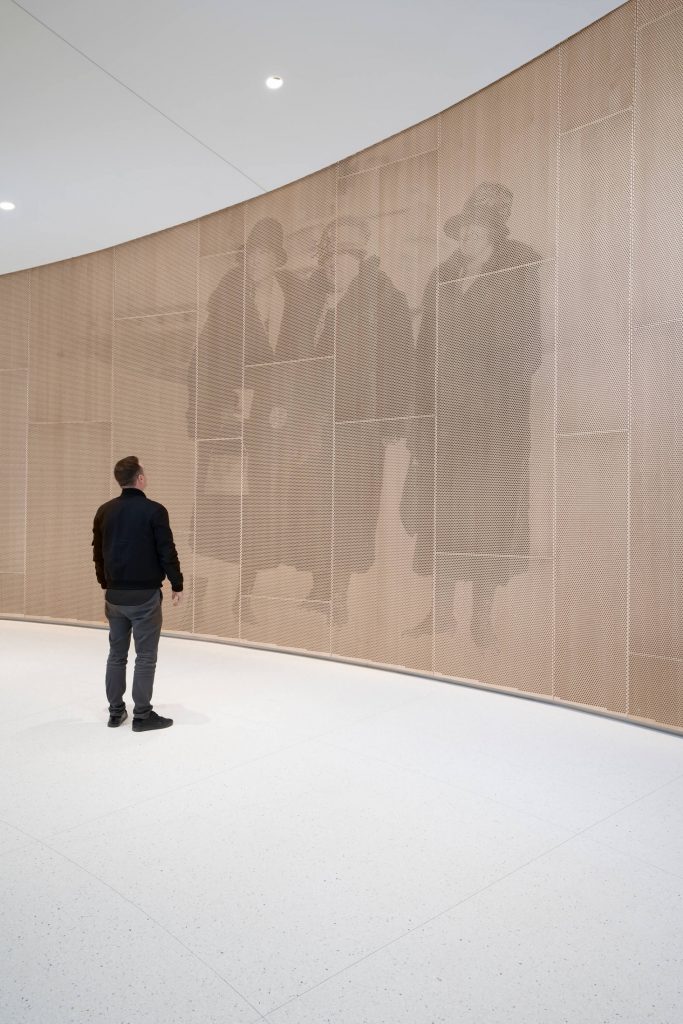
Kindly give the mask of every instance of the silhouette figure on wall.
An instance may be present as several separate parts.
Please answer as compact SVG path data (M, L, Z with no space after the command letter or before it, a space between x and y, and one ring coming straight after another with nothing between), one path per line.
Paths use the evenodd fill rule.
M198 539L200 553L238 564L240 557L240 529L242 525L242 552L249 552L246 566L243 556L242 593L248 598L259 570L279 565L282 559L282 530L269 529L269 501L282 492L281 479L290 469L285 462L275 460L264 433L266 423L288 420L282 409L274 412L278 397L273 389L243 387L242 372L243 361L254 364L297 358L302 348L300 324L304 282L284 268L287 259L282 225L273 218L263 218L253 226L235 267L227 271L210 297L207 318L199 340L197 438L215 440L244 437L243 467L232 465L237 457L228 458L219 450L198 460L197 504L220 526L207 537L206 546ZM190 368L188 417L191 433L195 429L195 360ZM282 519L287 515L281 504L272 511ZM236 616L239 606L239 592L232 610ZM252 617L248 601L244 617Z
M378 257L367 254L371 230L363 219L347 217L328 224L320 239L317 270L309 280L309 308L315 312L311 326L311 351L321 355L335 354L335 420L339 422L391 419L411 415L413 397L414 348L410 310L405 296L380 268ZM352 458L354 494L342 496L358 506L365 512L352 531L344 524L343 510L338 507L333 566L336 622L343 625L348 615L347 600L351 574L367 572L373 562L386 447L389 441L406 435L406 424L386 425L380 438L377 430L359 428L353 435L353 450L341 449L338 438L336 455L337 465ZM329 599L328 581L315 575L311 598Z
M542 351L538 268L539 254L529 246L510 238L507 224L512 208L512 193L500 184L482 183L467 200L461 212L447 221L443 232L458 243L458 250L435 271L425 290L423 321L418 342L419 389L416 408L426 410L433 406L433 349L431 345L435 290L439 287L438 356L436 394L437 435L436 488L436 553L457 556L448 560L448 581L469 580L473 585L472 637L480 647L493 643L492 609L496 588L529 569L529 520L530 394L533 374L541 365ZM437 588L436 625L431 614L411 632L416 635L431 631L452 632L453 588ZM431 534L419 530L409 516L405 528L418 534L413 565L417 572L429 576L434 570ZM413 466L418 494L427 483L427 467Z
M326 394L323 365L284 366L270 371L259 365L271 362L289 363L306 357L310 323L305 279L283 268L287 260L281 223L268 217L255 225L247 241L245 287L245 381L238 412L244 422L244 478L242 528L243 533L241 578L242 622L251 623L255 618L251 600L258 572L287 564L297 569L329 571L331 525L320 521L320 509L326 503L320 489L325 487L324 469L310 480L310 494L302 491L301 473L310 461L322 458L325 424L329 421L328 433L331 437L331 394ZM316 535L327 532L327 544L321 544ZM331 381L331 365L327 371Z

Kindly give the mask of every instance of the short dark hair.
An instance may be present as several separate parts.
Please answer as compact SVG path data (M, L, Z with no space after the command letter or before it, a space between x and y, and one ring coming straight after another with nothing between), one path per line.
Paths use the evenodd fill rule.
M137 478L142 472L142 468L136 456L127 456L117 462L114 468L114 475L116 480L121 487L133 486Z

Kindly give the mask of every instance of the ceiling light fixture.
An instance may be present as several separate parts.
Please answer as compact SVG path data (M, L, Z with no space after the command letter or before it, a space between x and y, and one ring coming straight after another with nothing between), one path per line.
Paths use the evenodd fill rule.
M10 201L2 201L0 204L0 208L4 211L10 211L15 209L15 204Z
M283 84L283 79L279 76L271 76L266 79L266 85L269 89L274 90L281 88Z

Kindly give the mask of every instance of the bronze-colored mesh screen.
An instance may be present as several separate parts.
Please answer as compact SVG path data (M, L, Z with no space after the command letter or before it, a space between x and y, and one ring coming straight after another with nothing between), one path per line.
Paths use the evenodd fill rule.
M110 414L113 263L111 250L39 268L31 272L30 364L29 375L29 416L32 423L77 423L109 421Z
M552 695L553 561L545 558L523 559L500 556L496 559L473 555L437 554L435 588L435 673L538 694ZM503 586L500 580L509 576L509 583Z
M555 222L556 210L558 92L558 52L552 51L446 112L441 117L440 157L441 175L441 222L448 237L454 239L460 228L459 218L467 201L473 196L480 206L492 206L499 224L508 203L509 211L503 225L518 244L505 255L511 264L520 265L554 257L556 240ZM461 259L455 254L441 266L441 282L462 277ZM500 197L484 190L484 182L500 188Z
M115 301L115 317L131 317L194 310L197 304L196 291L197 222L191 222L115 247L116 296Z
M47 616L88 621L102 621L104 617L103 592L95 581L92 559L92 521L97 506L108 497L111 469L111 426L109 422L29 424L26 613L30 616Z
M179 313L115 320L112 404L112 440L114 461L129 454L137 455L148 477L150 494L173 512L172 527L182 571L188 582L187 594L179 608L174 608L168 599L163 607L165 629L192 631L192 530L195 453L194 439L188 436L184 411L187 404L187 368L191 361L196 339L196 313Z
M562 437L558 444L557 485L558 524L557 542L555 694L563 699L585 704L588 693L591 703L619 713L626 713L628 700L627 645L627 571L628 437L624 432Z
M432 602L432 566L413 568L416 543L424 546L431 556L433 541L433 501L434 426L432 417L336 424L335 478L333 652L343 656L389 664L397 664L423 671L432 671L432 628L417 628L430 613Z
M633 357L632 476L631 481L631 649L634 654L683 660L683 323L640 328L633 333Z
M0 573L0 613L13 614L23 614L24 610L24 595L25 577L23 573Z
M634 4L626 4L561 45L561 130L566 131L615 114L631 106L633 91Z
M242 464L242 440L238 437L214 440L199 440L197 444L197 495L193 542L194 562L194 629L197 633L237 638L239 634L239 601Z
M679 660L632 655L630 659L630 713L634 716L683 730L683 661Z
M243 487L241 594L241 636L246 639L297 647L311 647L312 638L317 649L329 650L330 576L332 508L332 359L324 357L246 367L244 382L245 397Z
M243 245L244 237L244 223L245 209L244 205L238 205L204 217L199 220L199 255L203 257L219 254L239 251Z
M683 136L683 4L667 0L629 2L555 49L456 106L319 173L249 202L91 256L0 278L0 457L12 480L0 498L0 612L101 621L103 601L92 570L90 539L94 509L117 490L110 472L117 457L137 453L148 473L150 495L168 506L186 581L187 598L179 610L165 604L166 628L393 665L567 701L683 729L683 194L680 141Z
M438 143L438 117L433 117L422 122L363 151L340 162L339 171L341 176L350 175L380 166L402 161L407 158L436 150Z
M0 370L26 368L28 364L29 302L29 285L30 273L26 271L0 277Z
M621 430L628 429L630 293L630 190L632 115L629 111L562 136L560 155L560 223L559 276L558 391L558 432Z
M661 17L683 7L680 0L638 0L637 7L637 19L639 25L644 25L645 23Z
M681 70L683 47L683 6L672 14L645 26L638 34L636 79L634 189L634 322L638 324L683 318L683 274L681 268L683 249L683 180L681 174L681 139L683 135L683 75Z
M20 576L23 585L25 546L26 465L27 393L27 374L25 370L1 370L0 375L0 435L3 447L3 483L0 489L0 520L2 527L0 534L0 575ZM5 586L15 588L17 584L16 580L5 580ZM23 593L20 603L23 611Z

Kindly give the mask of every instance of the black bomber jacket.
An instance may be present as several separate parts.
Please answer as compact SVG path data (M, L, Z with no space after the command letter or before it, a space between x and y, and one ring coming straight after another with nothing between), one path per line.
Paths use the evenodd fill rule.
M160 588L164 578L168 577L174 591L183 591L183 579L166 508L158 502L148 499L142 490L131 487L123 489L120 496L109 501L98 508L93 523L93 557L98 581L103 589L138 590Z

